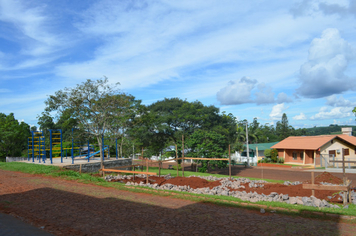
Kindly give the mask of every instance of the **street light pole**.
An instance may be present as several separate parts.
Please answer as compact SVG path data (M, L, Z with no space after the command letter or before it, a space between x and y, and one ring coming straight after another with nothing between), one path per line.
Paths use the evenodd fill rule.
M250 166L249 161L249 150L248 135L248 121L246 121L246 146L247 160L247 166Z

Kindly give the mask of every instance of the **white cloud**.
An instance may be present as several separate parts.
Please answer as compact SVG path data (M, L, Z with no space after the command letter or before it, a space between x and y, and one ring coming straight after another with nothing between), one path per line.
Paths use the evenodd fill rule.
M304 113L300 113L300 114L293 117L294 120L306 120L307 118L305 114Z
M278 94L277 99L277 103L289 103L293 101L291 97L289 97L286 93L282 92Z
M223 105L233 105L239 104L250 103L252 102L251 97L251 92L257 83L257 80L251 79L247 77L243 77L237 81L230 81L228 85L220 90L217 94L217 100Z
M260 105L261 104L270 104L275 102L274 96L274 92L273 92L271 87L269 86L267 86L263 83L262 83L257 86L258 87L258 91L255 94L256 98L255 100L256 104Z
M326 104L330 106L339 107L351 107L349 108L356 106L356 102L353 102L344 98L343 97L343 96L338 97L335 95L333 95L326 98L327 101Z
M46 10L44 6L39 4L35 7L30 7L26 6L26 2L18 0L9 1L5 0L0 0L0 20L11 24L18 29L17 37L19 38L28 37L27 42L28 45L21 51L25 54L36 56L47 54L54 51L59 46L61 41L59 35L54 35L47 30L50 28L51 19L45 15Z
M318 98L341 93L350 90L356 90L356 79L345 75L345 71L350 61L355 59L356 55L356 50L350 44L340 37L339 31L336 29L327 29L323 31L321 38L315 38L312 42L309 51L308 61L301 66L300 71L300 80L301 84L297 91L297 93L305 97L312 98Z
M282 103L280 104L274 105L271 112L269 116L271 120L279 120L281 119L283 114L286 109L288 109L288 107L286 107L284 103Z
M350 15L356 15L356 2L353 0L346 1L342 2L341 0L330 3L326 2L321 2L319 5L319 10L323 12L324 14L328 15L337 14L342 17L344 17Z
M335 119L339 119L349 117L353 115L350 109L349 108L341 107L336 107L331 109L331 110L325 107L322 107L318 113L310 117L311 120L316 120Z

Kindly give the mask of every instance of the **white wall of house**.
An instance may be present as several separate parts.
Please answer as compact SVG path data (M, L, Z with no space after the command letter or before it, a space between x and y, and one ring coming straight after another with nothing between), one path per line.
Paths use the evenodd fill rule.
M329 151L331 151L335 150L335 159L333 160L342 160L342 149L349 149L349 155L344 155L345 160L348 161L356 161L355 146L354 146L342 141L342 140L335 139L331 141L330 141L324 145L320 148L320 154L324 156L325 155L326 157L329 153ZM356 165L356 164L346 164L346 166L351 166L355 167ZM334 165L335 167L337 166L339 167L343 164L339 163ZM329 159L332 160L332 158Z

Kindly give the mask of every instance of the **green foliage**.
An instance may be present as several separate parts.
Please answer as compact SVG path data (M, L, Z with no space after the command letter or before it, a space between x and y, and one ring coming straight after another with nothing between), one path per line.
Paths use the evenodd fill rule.
M284 162L284 158L281 157L277 159L277 163L279 163L283 164Z
M135 124L130 131L130 135L141 141L146 151L156 155L162 152L164 148L170 145L177 145L179 151L178 155L181 156L182 144L182 134L187 141L196 130L210 130L223 135L225 139L232 143L236 134L236 121L232 114L219 113L219 109L214 106L204 106L200 101L190 102L177 98L165 98L164 100L151 104L150 106L141 108L140 112L140 116L135 118Z
M181 165L182 164L178 164L178 170L182 170ZM172 168L175 170L177 170L177 165L173 165Z
M192 149L189 154L193 157L214 158L226 158L227 153L226 152L228 144L228 140L222 135L213 131L197 130L192 134L187 142L187 146ZM228 161L217 161L213 160L211 161L197 160L197 162L202 164L202 167L198 168L200 172L206 172L209 168L213 169L218 168L226 168Z
M277 162L278 150L276 149L272 149L271 152L271 159L273 162Z
M264 152L264 156L267 157L271 157L271 149L266 149Z
M15 118L13 113L6 115L0 112L0 160L4 161L6 156L13 157L18 157L22 155L23 151L27 149L27 139L31 136L30 129L29 125L24 122L19 122ZM27 157L27 152L26 155Z

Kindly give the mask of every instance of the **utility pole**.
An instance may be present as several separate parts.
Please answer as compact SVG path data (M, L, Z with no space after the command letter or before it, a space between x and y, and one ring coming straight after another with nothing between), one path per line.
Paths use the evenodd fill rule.
M246 146L247 160L247 166L250 166L249 161L249 150L248 135L248 121L246 121L245 125L246 123Z

